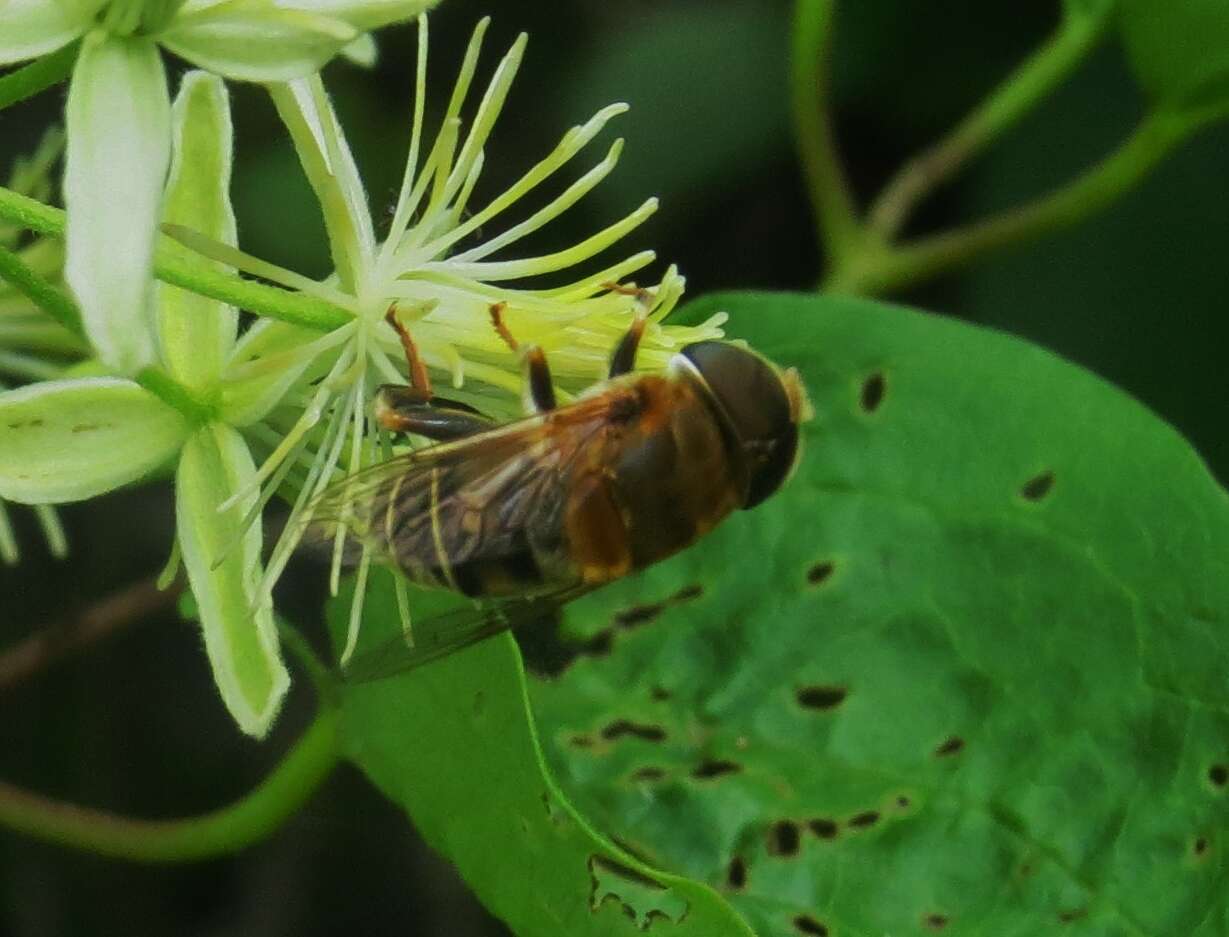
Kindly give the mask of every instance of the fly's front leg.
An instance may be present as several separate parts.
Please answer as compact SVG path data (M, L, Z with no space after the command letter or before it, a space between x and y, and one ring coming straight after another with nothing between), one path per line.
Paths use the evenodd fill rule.
M619 342L611 356L608 375L611 379L629 373L634 369L636 353L647 323L645 311L649 306L652 296L648 291L640 288L624 286L616 283L603 283L605 289L625 295L635 296L640 308L632 324Z
M428 373L410 333L398 319L394 303L384 317L397 333L406 356L411 383L407 385L385 384L376 389L373 415L380 426L392 432L416 434L440 442L461 438L492 428L493 422L466 404L435 396Z
M544 413L556 409L557 404L548 362L542 349L536 345L522 346L512 335L503 319L503 313L506 308L506 303L501 302L491 305L490 310L493 327L511 350L521 355L526 371L526 406L531 412Z

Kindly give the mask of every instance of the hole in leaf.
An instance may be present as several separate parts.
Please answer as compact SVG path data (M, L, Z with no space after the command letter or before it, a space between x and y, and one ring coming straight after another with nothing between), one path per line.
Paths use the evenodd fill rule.
M1088 913L1086 908L1079 908L1077 909L1066 910L1058 912L1058 921L1063 924L1072 923L1086 917Z
M817 818L809 821L808 826L814 835L822 839L828 840L835 839L839 832L839 827L836 821L828 818Z
M617 626L628 629L649 623L659 617L666 608L666 603L655 603L631 607L616 614L613 620Z
M812 585L818 585L829 579L835 568L833 561L823 561L814 564L807 569L806 576L807 582Z
M747 870L745 862L740 856L734 856L729 865L727 872L727 883L731 889L741 889L745 886L747 877Z
M850 818L848 822L851 827L862 829L868 828L876 824L880 818L880 812L872 810L860 813Z
M652 700L659 702L665 701L670 699L672 695L670 691L658 685L654 685L650 690L650 696Z
M811 917L807 915L798 915L793 920L793 924L798 933L812 937L828 937L829 931L825 925Z
M800 706L811 709L826 710L834 708L842 703L848 694L847 688L836 686L812 686L799 689L795 695Z
M1027 500L1038 501L1045 497L1051 490L1054 484L1055 478L1053 471L1047 470L1028 480L1021 488L1021 496Z
M612 630L608 628L600 631L595 634L576 648L577 655L584 655L594 657L603 657L609 655L613 649L614 640Z
M691 773L693 778L700 779L710 779L720 777L724 775L741 772L742 768L740 764L726 760L706 760L695 767Z
M593 746L594 740L591 736L582 734L572 736L569 740L570 745L577 748L589 748Z
M954 755L958 753L964 748L965 744L964 740L957 736L952 736L939 745L935 752L936 756L943 757Z
M653 766L647 766L637 769L631 776L632 781L647 782L658 781L663 779L666 775L665 770L659 767Z
M895 803L897 808L903 810L908 810L912 805L912 801L907 795L901 794L896 797Z
M699 584L691 584L682 588L672 597L671 602L676 603L680 603L693 600L702 596L704 591L703 587Z
M1199 858L1207 854L1210 845L1208 839L1203 836L1199 836L1194 841L1192 845L1192 852L1195 857Z
M862 386L860 396L860 403L864 412L871 413L878 409L884 398L886 387L886 381L882 372L875 372L866 378Z
M1214 764L1209 768L1208 777L1211 784L1216 787L1225 787L1229 782L1229 766L1222 764Z
M931 913L923 916L923 924L929 929L933 931L940 931L946 928L950 921L947 916L939 913Z
M629 735L649 742L661 742L665 740L666 736L665 730L659 726L639 724L626 719L619 719L603 728L600 733L604 739L615 740Z
M768 830L768 850L771 855L789 857L797 854L800 846L800 830L798 824L789 820L782 820L773 824Z

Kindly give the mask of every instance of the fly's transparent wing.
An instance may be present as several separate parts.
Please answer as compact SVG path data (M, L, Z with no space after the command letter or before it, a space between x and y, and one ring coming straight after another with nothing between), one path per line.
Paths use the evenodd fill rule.
M504 631L516 629L551 615L563 604L588 591L588 587L580 586L532 598L503 600L478 606L462 607L414 622L412 627L413 643L408 643L405 637L399 635L373 650L356 655L343 670L344 679L349 683L361 683L387 678L416 668L482 641Z

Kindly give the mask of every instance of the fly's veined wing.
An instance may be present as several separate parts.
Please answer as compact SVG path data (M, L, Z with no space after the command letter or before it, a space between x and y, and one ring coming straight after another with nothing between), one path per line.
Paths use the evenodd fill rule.
M347 683L360 683L383 679L405 672L463 649L507 630L513 630L551 615L563 604L588 591L589 587L579 586L531 598L503 600L478 606L469 605L414 622L412 628L413 644L408 643L404 636L399 635L370 651L356 655L342 671Z
M365 547L375 559L403 568L436 565L442 547L451 566L479 557L488 558L512 555L524 550L523 533L530 524L541 530L553 529L564 504L565 481L596 436L608 424L609 400L595 396L553 412L547 417L532 417L454 442L432 446L392 458L353 475L328 488L311 503L301 541L308 546L331 547L341 529L344 562L356 563Z

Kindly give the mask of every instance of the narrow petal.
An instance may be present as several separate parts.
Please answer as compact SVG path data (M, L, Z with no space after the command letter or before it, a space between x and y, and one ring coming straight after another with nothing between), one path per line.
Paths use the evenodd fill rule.
M232 128L226 88L219 77L195 70L185 75L172 110L174 156L165 196L163 220L192 228L230 246L236 244L236 224L229 197L232 157ZM238 320L237 311L227 304L165 284L158 284L158 324L164 360L172 375L191 388L203 390L215 386L235 342Z
M64 190L68 210L65 275L80 304L87 333L103 362L127 374L154 360L154 332L151 311L153 245L160 211L161 195L170 154L170 109L161 57L153 42L145 38L121 39L94 33L86 38L69 89L66 114L68 137Z
M73 40L87 30L96 12L107 0L81 0L74 2L47 0L0 0L0 64L7 64L37 57L55 50Z
M280 656L271 606L257 602L257 589L262 577L260 561L262 534L261 523L250 524L244 532L240 526L257 492L222 513L217 509L232 493L246 485L256 471L246 445L235 430L221 423L203 427L185 444L176 478L176 504L179 546L197 604L208 655L222 699L242 731L260 738L268 732L289 686L289 675Z
M359 30L369 31L394 23L407 21L435 6L440 0L275 0L276 5L283 9L303 10L345 21Z
M177 18L158 38L165 47L197 65L232 79L266 82L286 81L310 75L360 36L359 31L342 20L294 9L285 9L239 0L231 0Z
M365 33L342 49L340 54L350 62L364 68L371 69L378 63L378 48L374 38L369 33Z
M133 382L114 378L83 378L34 384L0 394L0 496L23 503L56 503L83 500L139 479L171 458L188 435L188 428L179 413Z

